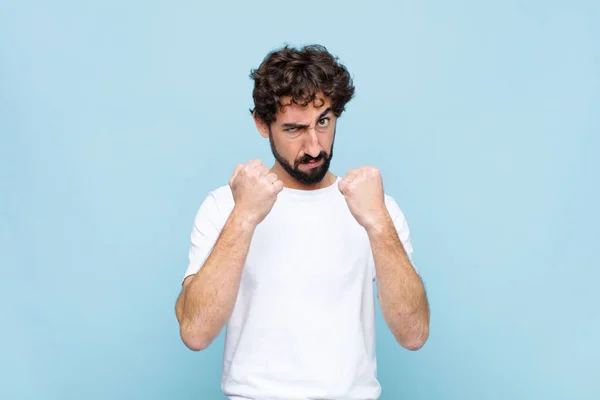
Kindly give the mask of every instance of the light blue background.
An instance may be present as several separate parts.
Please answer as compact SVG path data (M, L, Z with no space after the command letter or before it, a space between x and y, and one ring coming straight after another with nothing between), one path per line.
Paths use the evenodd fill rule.
M195 212L207 191L226 183L236 163L257 157L272 163L268 143L259 136L249 115L252 84L248 75L268 51L283 44L322 43L339 56L353 74L358 94L339 123L333 167L338 174L362 164L374 164L382 170L387 192L397 198L411 226L416 262L423 275L432 305L431 337L425 347L413 354L397 346L378 314L378 345L383 399L505 400L600 399L599 239L600 173L600 6L595 1L451 1L349 2L59 1L0 1L0 262L1 268L0 399L218 399L223 335L206 352L192 353L179 341L174 304L186 265L189 234Z

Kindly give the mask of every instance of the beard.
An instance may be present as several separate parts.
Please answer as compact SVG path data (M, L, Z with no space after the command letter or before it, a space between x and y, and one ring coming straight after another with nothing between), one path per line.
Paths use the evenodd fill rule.
M293 165L282 157L277 150L272 137L271 131L269 131L269 139L272 152L275 159L291 177L300 183L307 185L314 185L322 181L329 170L330 164L333 154L333 141L329 155L323 150L318 156L314 157L306 154L302 157L294 161ZM313 168L306 172L299 169L299 166L310 161L320 161L323 160L323 163L319 166Z

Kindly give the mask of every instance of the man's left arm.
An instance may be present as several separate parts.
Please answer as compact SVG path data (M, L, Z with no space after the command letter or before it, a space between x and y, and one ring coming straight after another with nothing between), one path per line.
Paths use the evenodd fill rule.
M389 214L384 214L378 222L366 228L371 246L374 261L379 301L384 319L399 344L410 350L417 350L423 346L429 335L429 307L424 286L403 246L393 221Z
M429 335L429 307L424 286L405 250L391 215L386 206L382 180L379 171L372 167L361 167L350 171L339 183L339 188L357 222L364 227L368 235L372 250L379 298L383 317L390 330L400 345L409 350L417 350L423 346Z

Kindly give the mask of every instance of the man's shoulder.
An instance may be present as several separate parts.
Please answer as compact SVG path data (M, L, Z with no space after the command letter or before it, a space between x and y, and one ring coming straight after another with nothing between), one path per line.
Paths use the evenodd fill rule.
M196 214L196 223L198 224L203 221L212 221L214 225L223 223L232 210L235 203L233 197L230 187L227 185L223 185L208 191L201 202Z
M398 206L398 205L395 198L391 195L387 193L384 193L384 201L387 207L394 207Z
M207 203L211 205L213 209L226 213L231 210L234 205L234 200L233 195L231 189L229 185L222 185L209 190L204 200L203 204Z
M213 197L218 204L226 204L234 201L233 196L231 189L229 185L223 185L213 189L209 191L209 195Z
M393 219L401 218L399 219L405 219L405 216L403 211L400 206L396 200L393 196L386 193L384 195L384 200L386 207L388 210Z

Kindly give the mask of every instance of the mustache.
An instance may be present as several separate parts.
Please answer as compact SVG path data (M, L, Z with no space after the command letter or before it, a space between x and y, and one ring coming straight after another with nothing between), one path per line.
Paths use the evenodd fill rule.
M300 164L309 162L310 161L321 161L319 160L324 159L328 156L327 155L323 150L317 157L313 157L309 155L305 155L299 159L295 161L295 167L296 167Z

